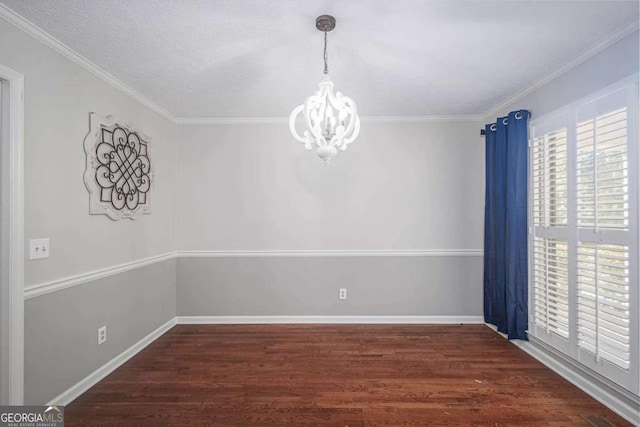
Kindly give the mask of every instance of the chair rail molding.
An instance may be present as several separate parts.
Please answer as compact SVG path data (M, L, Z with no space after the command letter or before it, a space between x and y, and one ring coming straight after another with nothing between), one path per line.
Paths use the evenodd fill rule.
M80 285L135 269L176 258L225 258L248 257L483 257L483 250L479 249L466 250L434 249L432 250L209 250L168 252L87 272L27 286L24 290L24 299L28 299Z
M177 256L181 258L218 257L355 257L378 256L388 257L393 256L439 257L452 257L483 256L483 249L412 249L378 250L358 249L356 250L183 250L177 252Z
M163 254L149 257L104 268L83 273L63 278L28 286L24 290L24 299L28 299L91 282L104 278L147 266L175 258L175 251Z

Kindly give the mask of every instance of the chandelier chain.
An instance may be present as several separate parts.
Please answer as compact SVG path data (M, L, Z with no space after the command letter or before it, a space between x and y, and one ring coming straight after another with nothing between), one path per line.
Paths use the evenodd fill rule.
M324 73L325 75L328 74L328 61L327 42L327 33L325 30L324 35Z

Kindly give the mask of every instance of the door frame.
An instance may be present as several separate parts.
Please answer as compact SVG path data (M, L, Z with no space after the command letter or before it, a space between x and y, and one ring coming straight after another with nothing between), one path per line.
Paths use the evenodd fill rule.
M1 166L0 170L2 174L0 181L2 202L1 215L1 228L2 241L0 249L0 257L2 268L0 272L0 336L2 352L0 359L0 382L4 384L0 390L1 404L22 405L24 398L24 76L16 71L0 65L0 75L2 111L0 132Z

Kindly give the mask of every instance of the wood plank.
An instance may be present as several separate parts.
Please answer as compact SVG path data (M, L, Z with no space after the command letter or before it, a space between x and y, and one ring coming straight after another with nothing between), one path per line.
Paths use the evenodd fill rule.
M511 344L483 325L178 325L73 402L65 410L67 426L103 425L134 426L146 425L273 426L504 426L592 426L595 419L616 426L630 426L626 421Z

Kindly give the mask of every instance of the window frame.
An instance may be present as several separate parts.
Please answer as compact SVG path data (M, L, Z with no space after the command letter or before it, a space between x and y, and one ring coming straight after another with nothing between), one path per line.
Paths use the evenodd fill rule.
M530 121L528 168L528 223L529 327L528 334L549 345L586 367L600 374L636 394L640 394L640 260L640 161L638 89L639 74L635 74L555 111ZM577 220L577 129L581 109L599 99L622 90L629 90L627 105L628 134L627 138L629 197L629 231L611 230L591 230L579 227ZM630 366L628 372L603 358L597 360L592 354L578 346L577 297L577 249L580 241L599 243L612 243L619 242L629 246L629 278ZM535 237L567 240L568 256L568 275L569 337L565 338L536 324L535 318L533 268L534 243ZM566 227L556 226L548 227L534 225L533 146L534 139L561 129L567 129L567 222Z

